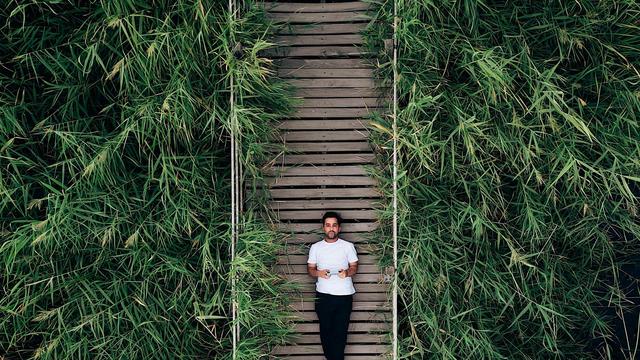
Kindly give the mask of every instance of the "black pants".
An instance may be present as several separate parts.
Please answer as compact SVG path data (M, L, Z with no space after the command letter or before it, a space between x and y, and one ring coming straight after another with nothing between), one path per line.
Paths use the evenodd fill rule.
M320 322L320 334L323 351L327 360L343 360L351 311L352 309L353 295L334 295L322 293L316 291L315 310Z

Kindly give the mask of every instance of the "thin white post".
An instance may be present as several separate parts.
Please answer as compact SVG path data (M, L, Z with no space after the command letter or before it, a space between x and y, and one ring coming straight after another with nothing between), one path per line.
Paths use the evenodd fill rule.
M398 232L397 209L397 132L397 44L397 25L398 21L397 12L397 0L394 0L393 19L393 265L394 272L393 285L393 359L398 360L398 315L397 302L398 293L397 289L398 283L398 273L397 275L398 263L397 257L398 249L398 242L397 238Z

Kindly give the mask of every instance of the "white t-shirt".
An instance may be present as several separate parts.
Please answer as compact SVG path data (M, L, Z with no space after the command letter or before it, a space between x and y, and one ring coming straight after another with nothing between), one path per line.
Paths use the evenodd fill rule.
M319 241L311 245L309 253L308 263L312 264L316 264L318 270L329 269L331 274L329 279L318 277L316 283L316 289L318 292L335 295L348 295L356 293L353 284L352 277L339 278L338 269L349 269L349 262L354 262L358 261L357 253L354 244L339 238L336 242L330 243L324 240Z

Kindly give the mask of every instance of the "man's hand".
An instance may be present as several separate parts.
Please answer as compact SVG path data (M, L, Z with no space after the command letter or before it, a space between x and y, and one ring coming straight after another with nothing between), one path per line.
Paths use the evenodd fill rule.
M318 277L321 277L325 279L329 279L330 278L329 271L328 269L324 269L320 270L317 270L317 273Z
M347 277L347 271L344 269L340 269L338 272L338 276L343 279Z

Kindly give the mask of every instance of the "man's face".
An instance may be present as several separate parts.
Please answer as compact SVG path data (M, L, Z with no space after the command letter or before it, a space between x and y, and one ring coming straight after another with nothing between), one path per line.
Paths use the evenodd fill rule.
M330 240L336 239L339 233L340 229L340 227L336 218L328 217L330 218L326 218L323 225L323 229L327 239L332 239Z

